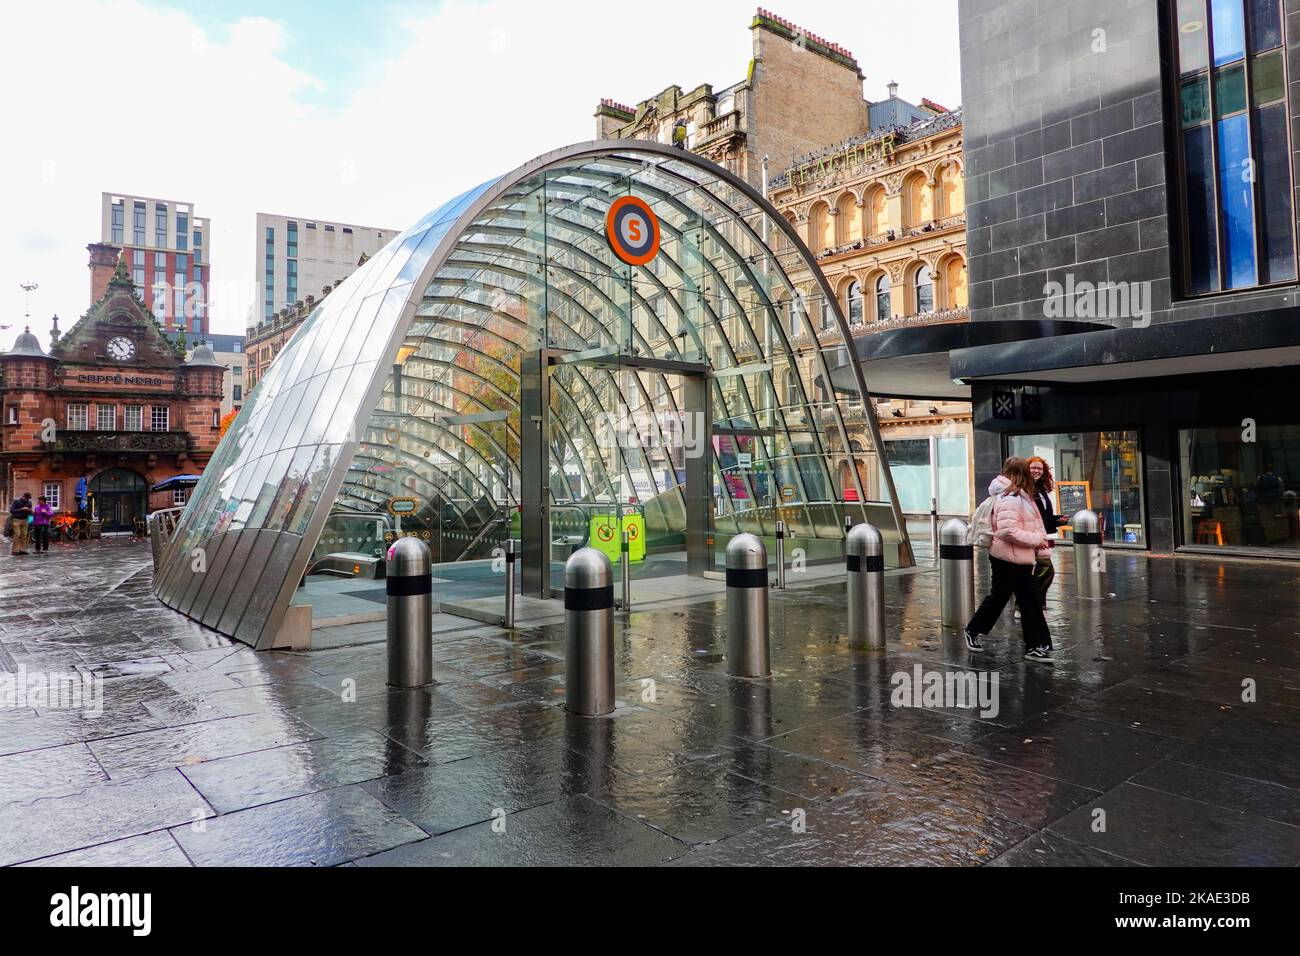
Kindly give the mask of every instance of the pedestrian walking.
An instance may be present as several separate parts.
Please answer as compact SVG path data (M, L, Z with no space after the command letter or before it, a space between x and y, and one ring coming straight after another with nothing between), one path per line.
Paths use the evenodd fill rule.
M26 492L12 501L9 507L9 516L12 524L11 555L25 555L29 553L27 549L30 538L30 527L29 520L33 514L32 499L30 492Z
M1035 484L1027 462L1019 457L1008 459L1001 474L989 485L989 494L996 497L991 520L992 536L989 548L992 582L990 593L984 599L965 629L966 646L973 651L984 650L980 638L989 632L1014 594L1022 609L1021 622L1026 660L1052 664L1052 642L1034 582L1034 569L1039 555L1048 551L1046 530L1034 498Z
M1049 463L1038 455L1027 459L1031 475L1034 479L1035 487L1032 497L1041 517L1048 540L1048 548L1054 548L1059 527L1067 522L1068 518L1053 512L1051 493L1055 486ZM1042 607L1046 610L1047 594L1055 576L1054 563L1050 552L1038 555L1033 573L1035 589L1039 596ZM1017 599L1015 617L1020 618L1021 608Z
M36 554L49 553L50 528L53 512L45 496L39 496L32 513L32 536Z

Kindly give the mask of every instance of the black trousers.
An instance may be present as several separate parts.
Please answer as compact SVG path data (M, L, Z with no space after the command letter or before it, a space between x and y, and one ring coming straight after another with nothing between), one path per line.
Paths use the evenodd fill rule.
M1026 649L1051 646L1051 640L1034 580L1034 566L1017 564L990 557L992 572L992 585L990 593L985 597L967 627L972 634L979 636L989 633L1014 594L1020 605L1023 636Z
M48 551L49 547L49 524L44 525L32 525L32 536L36 552Z

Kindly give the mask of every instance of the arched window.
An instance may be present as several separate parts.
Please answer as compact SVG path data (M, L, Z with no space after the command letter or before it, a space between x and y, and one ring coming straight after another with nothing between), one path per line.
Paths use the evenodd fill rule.
M905 226L917 226L929 221L933 218L931 210L930 191L924 174L918 172L907 179L903 189Z
M876 280L874 293L875 305L875 321L884 321L890 318L892 314L891 304L890 285L888 276L883 274Z
M796 373L793 369L787 369L783 377L783 402L786 407L795 407L799 402L799 397Z
M863 293L860 284L855 280L848 285L847 296L847 314L850 325L860 324L863 320Z
M837 244L847 244L862 239L861 226L861 220L855 194L847 193L837 202Z
M957 255L948 260L944 268L943 279L945 307L951 309L962 308L968 305L967 290L967 268L965 262Z
M823 330L828 330L832 328L832 314L828 300L824 297L819 296L818 301L820 312L820 328Z
M867 195L864 208L866 223L866 235L871 236L883 235L887 228L887 220L885 200L885 190L878 186L870 190Z
M924 264L916 269L914 276L914 290L915 313L922 314L934 311L934 285L928 269Z
M834 245L833 223L826 203L818 202L813 206L809 216L808 233L808 244L812 252L816 254Z
M939 171L936 191L938 208L936 212L937 219L958 215L964 211L964 184L960 169L955 162L947 162Z

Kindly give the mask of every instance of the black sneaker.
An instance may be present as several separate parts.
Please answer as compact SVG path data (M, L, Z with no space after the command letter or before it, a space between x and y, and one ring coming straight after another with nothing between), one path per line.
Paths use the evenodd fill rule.
M966 629L964 632L966 646L969 650L976 651L982 651L984 648L978 636Z
M1051 648L1045 646L1030 649L1025 655L1026 660L1049 664L1050 665L1054 664L1053 654Z

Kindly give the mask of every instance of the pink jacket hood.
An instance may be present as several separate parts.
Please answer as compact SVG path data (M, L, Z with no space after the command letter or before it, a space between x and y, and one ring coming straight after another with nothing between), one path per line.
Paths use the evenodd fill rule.
M994 534L989 551L991 557L1017 564L1033 565L1039 553L1047 553L1047 536L1038 508L1028 496L1022 493L1008 495L1004 494L1011 486L1010 480L1000 475L990 483L989 494L996 496L993 519Z

